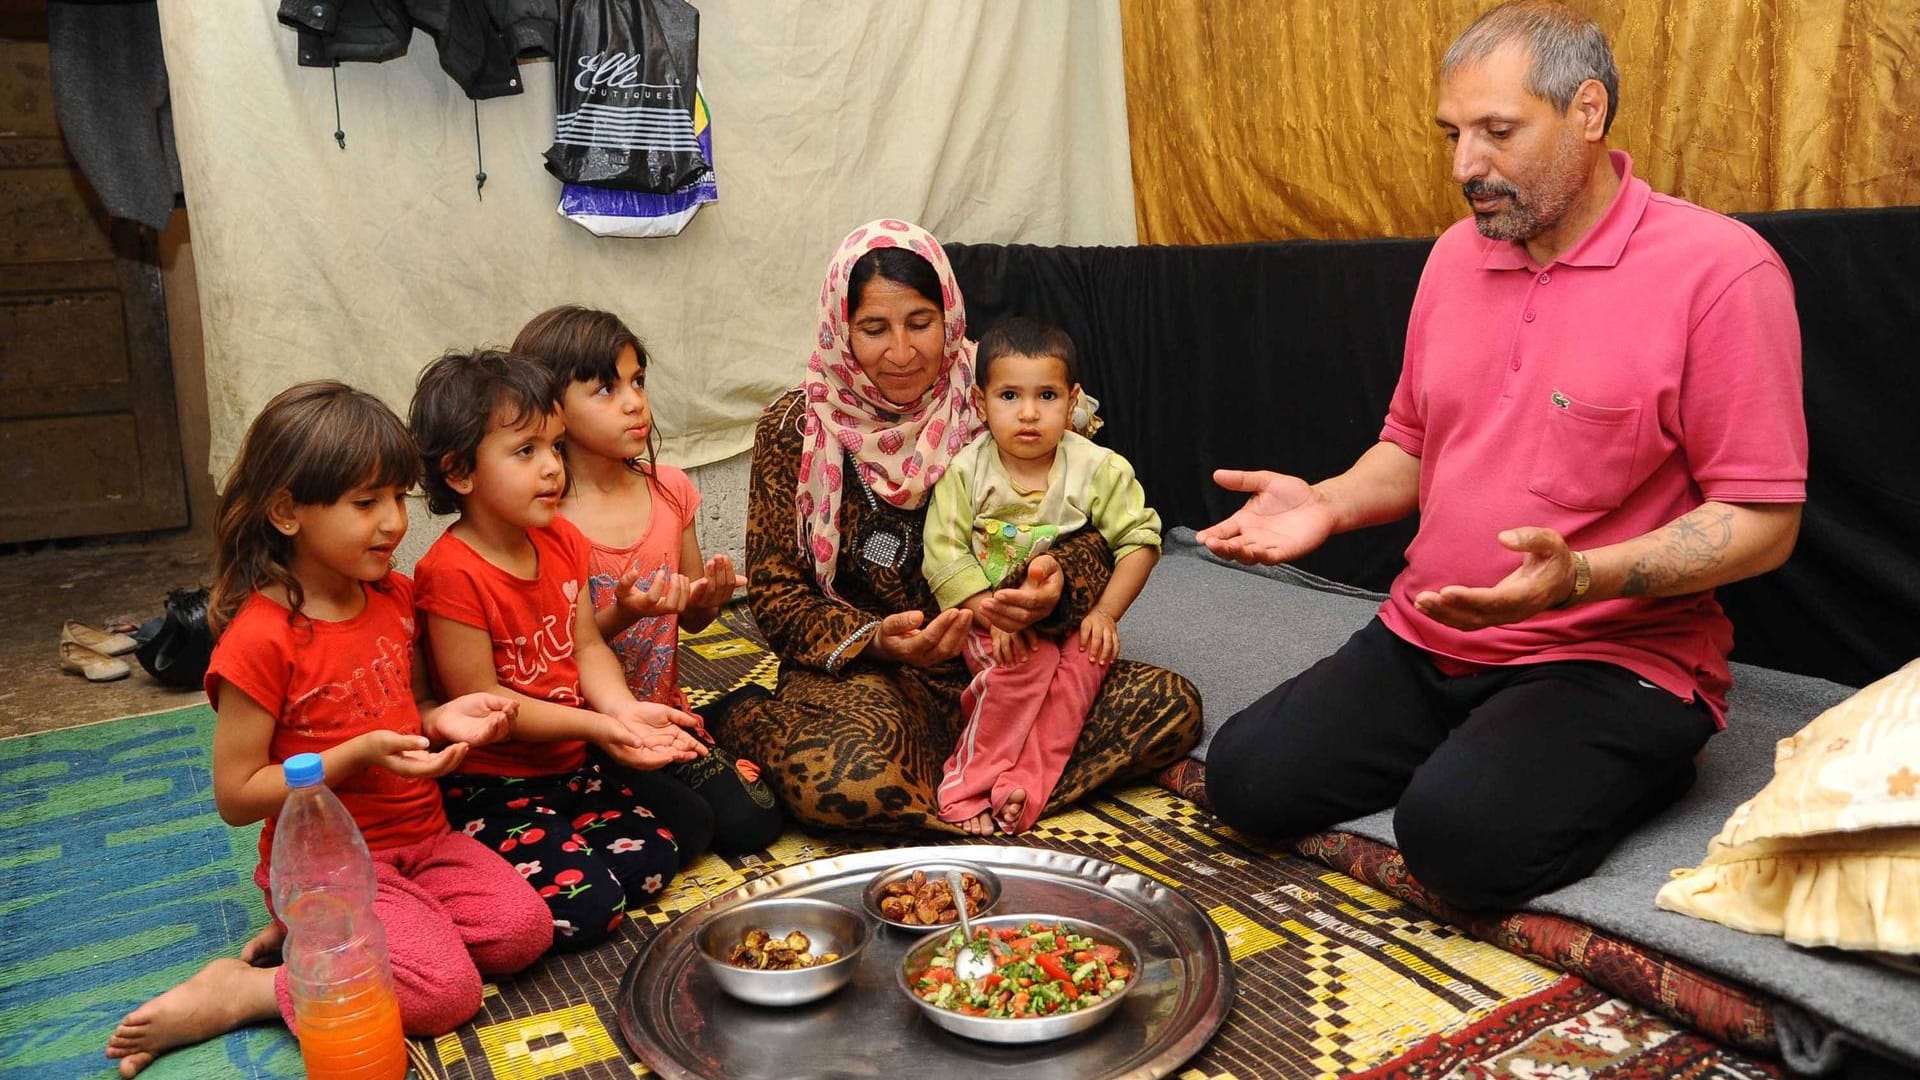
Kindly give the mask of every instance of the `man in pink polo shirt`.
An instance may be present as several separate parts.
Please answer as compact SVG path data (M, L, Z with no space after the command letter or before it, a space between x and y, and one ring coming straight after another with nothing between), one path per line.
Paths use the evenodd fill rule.
M1246 562L1278 563L1305 555L1334 533L1420 514L1420 528L1378 617L1335 653L1227 721L1210 744L1207 790L1221 818L1242 831L1286 837L1389 807L1408 867L1434 893L1466 909L1507 908L1590 873L1626 832L1690 788L1695 755L1724 719L1732 629L1711 590L1781 565L1793 548L1805 494L1807 450L1792 283L1775 252L1744 224L1653 191L1605 141L1617 100L1617 70L1603 32L1559 3L1522 0L1489 10L1451 46L1440 69L1437 117L1472 216L1445 231L1429 257L1411 312L1403 370L1378 442L1345 473L1316 484L1273 472L1218 471L1216 483L1253 496L1237 514L1199 534L1214 552Z

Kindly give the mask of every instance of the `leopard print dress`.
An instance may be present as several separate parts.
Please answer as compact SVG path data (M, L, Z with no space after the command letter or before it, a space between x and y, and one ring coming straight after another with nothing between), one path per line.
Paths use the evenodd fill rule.
M776 695L744 702L722 719L714 735L764 766L794 818L811 825L897 831L957 829L939 820L935 787L963 724L959 699L971 676L958 657L931 669L880 662L860 655L878 619L901 610L939 611L921 572L922 511L898 510L850 484L841 508L842 544L834 583L845 603L836 603L821 592L796 540L794 501L800 448L798 392L791 392L772 404L759 422L753 454L747 544L749 603L755 619L781 661ZM1145 775L1178 761L1196 744L1201 731L1201 701L1191 682L1173 672L1119 659L1112 665L1049 807L1071 804L1105 782ZM1038 629L1064 633L1092 608L1112 571L1111 556L1096 530L1084 530L1054 550L1067 578L1061 606Z

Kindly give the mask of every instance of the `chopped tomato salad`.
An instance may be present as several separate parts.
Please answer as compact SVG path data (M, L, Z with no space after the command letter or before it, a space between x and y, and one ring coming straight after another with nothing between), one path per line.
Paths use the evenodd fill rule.
M931 1004L967 1015L1019 1019L1048 1016L1088 1009L1123 992L1134 974L1121 949L1074 933L1063 926L1030 922L1024 927L999 929L977 928L970 943L956 927L923 967L908 980L915 994ZM954 962L964 949L991 958L993 971L976 979L959 979Z

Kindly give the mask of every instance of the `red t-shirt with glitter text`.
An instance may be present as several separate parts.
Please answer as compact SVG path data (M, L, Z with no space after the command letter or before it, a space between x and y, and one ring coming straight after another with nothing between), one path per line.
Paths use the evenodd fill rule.
M557 518L551 526L527 530L536 553L537 569L533 578L522 578L495 565L450 531L440 537L416 566L419 608L424 612L489 632L498 684L525 696L572 707L586 708L574 649L574 622L578 598L587 586L589 543L573 524ZM542 776L575 771L584 762L584 742L577 740L535 742L508 740L470 749L461 772L520 777Z
M319 753L372 730L385 729L415 736L424 732L411 684L417 638L413 583L404 575L393 571L379 582L362 587L367 602L358 616L337 622L290 616L288 608L257 591L249 597L218 639L203 686L217 708L224 685L241 692L277 718L269 748L269 760L276 765L301 752ZM371 850L408 846L448 830L438 788L432 780L404 776L373 766L330 786L353 817ZM263 867L270 855L276 819L267 818L257 846Z

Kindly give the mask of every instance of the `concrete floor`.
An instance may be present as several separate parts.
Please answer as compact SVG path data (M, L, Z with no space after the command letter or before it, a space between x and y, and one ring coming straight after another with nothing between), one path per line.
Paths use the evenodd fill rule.
M202 692L173 690L158 684L128 655L132 676L115 682L95 684L60 669L57 652L62 624L69 618L97 626L116 616L129 616L137 623L161 613L168 588L206 584L209 547L207 539L186 532L139 538L66 542L0 550L0 738L205 702Z

